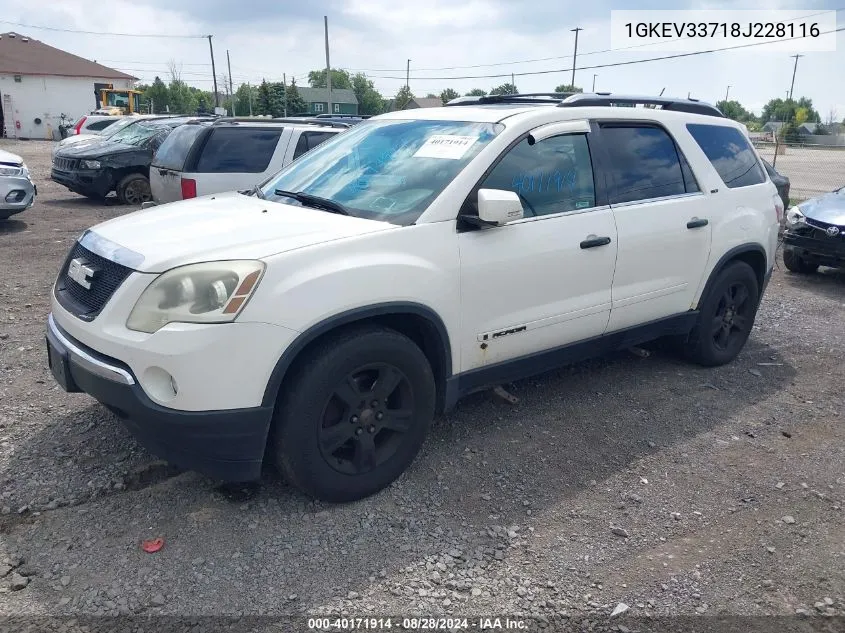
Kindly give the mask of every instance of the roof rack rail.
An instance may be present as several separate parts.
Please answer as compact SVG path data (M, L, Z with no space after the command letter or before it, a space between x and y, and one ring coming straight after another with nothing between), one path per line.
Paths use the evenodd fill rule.
M646 96L618 95L602 92L591 94L575 94L560 102L559 107L619 106L624 107L634 107L638 105L657 106L664 110L706 115L724 118L724 114L714 105L691 98L650 97Z
M319 120L312 117L304 118L298 118L284 117L276 118L255 116L253 117L222 117L214 121L215 124L220 123L282 123L305 124L317 125L327 127L348 128L352 126L348 123L328 120Z
M522 103L526 104L535 103L560 103L576 93L539 92L537 93L519 93L500 95L470 96L459 97L452 100L444 105L448 106L475 105L497 104L504 103Z
M313 118L320 119L362 119L362 120L370 118L372 115L359 114L331 113L323 113L314 115L313 114Z

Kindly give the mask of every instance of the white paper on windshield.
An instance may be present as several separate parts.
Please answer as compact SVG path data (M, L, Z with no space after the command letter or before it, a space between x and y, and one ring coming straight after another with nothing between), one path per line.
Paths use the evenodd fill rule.
M470 136L446 135L431 135L412 157L451 159L459 159L463 157L470 148L476 141L478 137Z

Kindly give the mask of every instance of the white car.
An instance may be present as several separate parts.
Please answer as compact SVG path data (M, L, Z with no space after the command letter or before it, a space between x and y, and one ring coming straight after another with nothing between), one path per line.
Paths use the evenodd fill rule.
M348 125L302 121L249 119L245 118L197 122L179 127L168 137L156 152L150 167L150 184L153 200L158 204L222 192L249 189L262 182L298 157L349 127Z
M437 108L394 112L375 117L326 142L282 170L251 194L220 194L156 207L111 220L86 231L72 248L54 286L47 333L50 363L57 382L68 392L86 392L117 413L152 454L228 482L258 479L266 448L291 482L310 495L335 502L362 498L390 485L415 459L436 411L448 411L462 395L659 337L671 336L689 359L709 367L732 361L744 346L773 267L782 202L742 129L711 106L694 101L579 95L565 99L508 94Z
M31 207L34 203L37 193L37 189L32 180L27 166L19 155L0 149L0 220L4 220Z

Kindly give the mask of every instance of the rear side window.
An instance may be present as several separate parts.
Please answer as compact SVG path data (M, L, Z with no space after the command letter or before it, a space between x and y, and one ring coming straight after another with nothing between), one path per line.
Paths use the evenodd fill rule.
M281 128L269 129L256 129L234 127L230 128L214 128L197 163L196 171L200 173L261 173L266 170L277 146L282 130Z
M746 138L737 128L723 126L700 124L687 124L687 128L712 164L727 187L732 188L751 186L765 182L766 178L764 171Z
M116 121L112 120L103 120L97 121L89 125L85 126L86 130L97 131L101 131L113 124Z
M332 132L303 132L300 136L295 149L293 157L294 160L311 149L332 137L336 133Z
M154 166L181 172L184 168L187 157L196 140L203 130L208 130L206 126L186 124L178 127L171 133L158 149L153 162Z
M686 161L667 132L660 127L630 124L618 125L602 125L602 134L610 160L610 170L614 185L611 203L629 202L700 191Z

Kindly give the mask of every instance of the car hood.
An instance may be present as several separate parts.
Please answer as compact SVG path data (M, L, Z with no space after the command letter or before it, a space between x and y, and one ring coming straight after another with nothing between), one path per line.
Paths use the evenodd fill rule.
M65 158L100 158L127 153L148 153L148 150L142 147L106 140L100 142L88 143L82 143L60 148L56 155Z
M20 156L4 150L0 149L0 163L10 164L13 165L18 166L23 164L23 160Z
M840 225L845 225L845 187L837 192L831 192L819 197L808 200L800 204L799 208L806 217L826 223Z
M268 201L236 193L226 193L192 199L153 207L110 220L87 231L80 240L83 245L100 255L141 272L159 273L179 265L224 259L257 259L316 244L400 227L388 223L340 215L314 209Z

